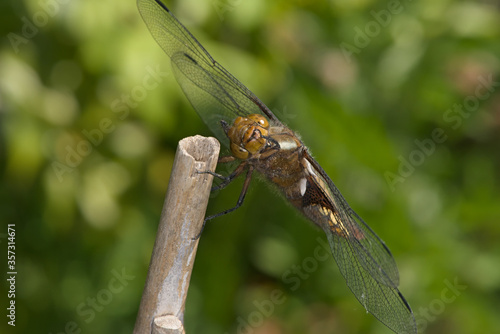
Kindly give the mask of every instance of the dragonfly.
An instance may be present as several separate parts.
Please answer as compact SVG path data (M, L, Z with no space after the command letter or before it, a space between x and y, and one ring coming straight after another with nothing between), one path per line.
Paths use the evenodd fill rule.
M139 11L154 39L170 58L173 73L183 92L203 121L222 143L229 148L231 155L219 158L220 163L238 161L239 165L227 176L208 172L224 180L215 188L222 189L238 176L246 172L242 190L235 207L206 218L204 222L235 210L242 205L254 171L261 173L280 190L286 199L306 217L325 232L334 258L349 288L366 310L394 332L404 334L417 333L415 318L409 304L398 289L399 275L396 263L388 247L366 223L354 212L335 185L296 134L279 120L264 103L216 61L160 0L137 0Z

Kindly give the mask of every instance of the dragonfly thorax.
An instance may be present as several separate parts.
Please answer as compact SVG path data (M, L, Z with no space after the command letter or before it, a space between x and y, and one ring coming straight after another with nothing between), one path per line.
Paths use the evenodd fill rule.
M269 122L262 115L252 114L245 117L237 117L231 127L229 127L226 133L230 141L230 148L233 155L237 158L243 160L249 159L254 155L258 153L266 147L267 140L266 138L269 133Z

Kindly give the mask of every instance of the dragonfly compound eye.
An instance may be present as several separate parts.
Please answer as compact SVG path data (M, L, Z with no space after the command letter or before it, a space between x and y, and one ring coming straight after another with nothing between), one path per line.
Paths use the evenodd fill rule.
M269 125L268 121L263 116L255 114L253 114L248 117L237 117L230 129L227 131L227 135L231 143L231 150L237 159L248 159L250 155L256 154L266 146L267 139L265 138L269 133L268 129Z
M242 160L246 160L249 156L249 152L245 149L233 142L231 142L230 147L232 154L238 159Z
M269 127L269 123L267 119L263 116L258 114L252 114L248 116L248 118L256 123L260 126L266 129L270 128Z

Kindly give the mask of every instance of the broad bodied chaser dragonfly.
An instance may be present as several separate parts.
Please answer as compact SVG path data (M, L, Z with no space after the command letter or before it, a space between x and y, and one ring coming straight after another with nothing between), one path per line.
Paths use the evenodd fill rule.
M278 187L289 202L326 233L332 253L349 288L363 306L380 321L396 333L417 333L415 320L410 306L398 289L399 275L395 260L386 245L362 219L353 211L332 181L312 156L297 135L277 118L266 105L215 60L183 25L175 17L165 5L158 0L137 0L138 6L141 15L154 38L170 58L174 75L186 96L201 118L222 143L229 147L232 156L220 158L218 162L241 161L238 167L227 177L213 173L224 180L217 188L222 188L246 171L246 178L236 206L219 214L207 217L205 221L230 212L242 205L253 172L257 171L263 174L270 182Z

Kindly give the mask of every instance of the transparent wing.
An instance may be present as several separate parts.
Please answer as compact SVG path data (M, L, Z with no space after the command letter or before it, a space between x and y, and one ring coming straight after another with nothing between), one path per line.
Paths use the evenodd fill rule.
M249 90L226 70L218 64L194 37L159 0L138 0L137 4L142 17L154 38L171 59L174 75L188 99L202 119L220 141L228 145L228 140L221 127L220 123L222 119L231 125L236 117L251 114L261 114L265 116L274 124L281 124L268 108Z
M398 289L399 277L397 266L391 253L385 244L361 218L352 210L337 188L316 161L309 155L308 160L319 173L319 184L325 184L328 192L327 197L331 198L335 210L333 214L335 221L331 226L323 226L329 242L333 255L344 278L349 288L363 306L380 321L397 333L417 333L416 323L411 308Z

